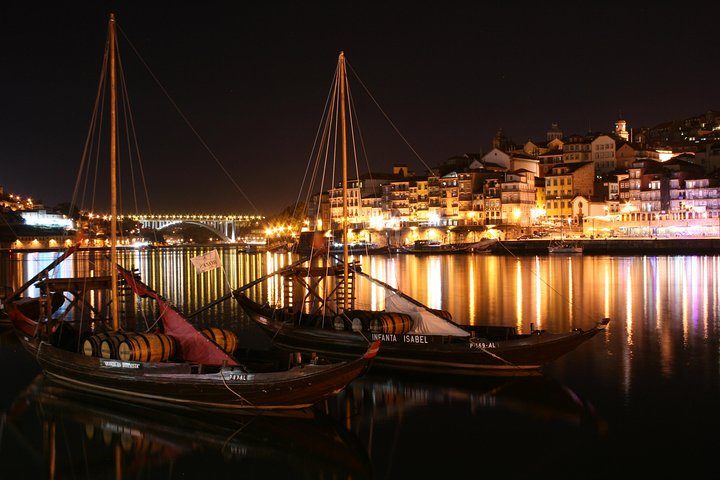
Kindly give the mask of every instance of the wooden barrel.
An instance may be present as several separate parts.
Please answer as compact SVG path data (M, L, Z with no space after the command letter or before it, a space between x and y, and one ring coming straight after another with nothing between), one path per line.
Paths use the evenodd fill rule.
M156 362L166 361L174 356L175 352L175 341L169 336L158 333L138 333L121 342L118 347L118 359L125 361Z
M350 318L353 325L358 322L354 322L355 319L359 319L363 331L369 331L371 321L383 312L372 311L366 310L352 310L347 312L347 317Z
M127 332L115 332L113 333L107 334L108 336L102 340L100 348L100 354L102 358L111 359L118 359L118 349L120 344L126 340L134 336L135 334Z
M427 310L439 317L449 321L452 321L452 317L451 313L445 310L433 309L429 309Z
M410 315L394 312L378 312L375 318L371 319L370 328L371 332L376 333L403 334L408 332L412 329L413 321Z
M231 354L237 349L238 343L237 335L230 330L212 327L201 330L201 333L208 338L212 340L226 353Z
M97 357L101 356L101 346L102 342L108 338L110 334L108 333L99 333L88 337L84 340L82 344L82 348L84 355L89 356L93 356Z

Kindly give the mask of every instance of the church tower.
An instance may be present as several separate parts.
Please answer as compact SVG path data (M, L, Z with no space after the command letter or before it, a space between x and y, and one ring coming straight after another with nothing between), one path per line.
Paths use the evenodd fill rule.
M627 123L625 119L620 119L615 122L615 134L627 142L629 139L629 133L627 130Z
M559 123L552 123L551 126L550 130L547 131L546 136L546 141L550 142L551 140L558 139L562 139L563 135L562 131L559 127Z

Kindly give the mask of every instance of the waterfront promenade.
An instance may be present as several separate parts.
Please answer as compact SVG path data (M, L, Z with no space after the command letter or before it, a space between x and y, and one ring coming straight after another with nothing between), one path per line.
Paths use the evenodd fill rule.
M720 253L720 237L699 237L661 238L639 237L624 237L605 239L572 239L583 247L584 254L597 255L704 255ZM547 255L549 243L557 238L546 237L541 239L513 240L507 240L501 241L491 247L487 253L499 255ZM151 245L139 247L126 246L122 249L165 249L169 250L188 247L201 248L242 249L240 245L229 243L210 243L204 244L171 245ZM0 248L0 252L43 252L62 251L65 247L58 247L24 248ZM108 247L83 247L79 250L102 250ZM376 255L387 255L382 252ZM398 254L413 254L398 252Z

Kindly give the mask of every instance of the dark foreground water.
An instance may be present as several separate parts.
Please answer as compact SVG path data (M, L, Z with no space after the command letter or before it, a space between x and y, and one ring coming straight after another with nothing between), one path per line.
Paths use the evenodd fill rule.
M421 478L468 475L513 478L605 478L639 472L643 477L668 478L679 475L715 479L715 459L720 446L720 365L718 324L720 317L720 257L615 257L583 256L514 258L483 255L419 257L407 256L361 258L364 270L402 289L433 307L448 309L460 323L514 324L523 332L533 327L559 331L589 327L602 316L613 318L606 332L544 369L545 376L530 379L492 380L370 374L356 381L335 399L294 417L242 417L230 420L202 413L188 416L79 396L44 382L32 358L20 348L10 331L0 332L0 478L144 479L169 478ZM131 251L124 262L139 269L144 280L189 312L234 287L291 261L289 256L237 254L228 248L222 251L225 269L196 276L188 260L202 249ZM199 324L230 324L249 346L268 344L264 336L241 316L235 305L229 302L200 316ZM53 253L35 253L2 258L0 283L17 285L52 259ZM102 273L102 255L83 253L68 261L56 276ZM384 297L382 292L360 283L360 305L382 309ZM281 301L283 290L275 281L253 289L252 296ZM152 309L140 302L137 311L148 313ZM89 300L99 306L101 297Z

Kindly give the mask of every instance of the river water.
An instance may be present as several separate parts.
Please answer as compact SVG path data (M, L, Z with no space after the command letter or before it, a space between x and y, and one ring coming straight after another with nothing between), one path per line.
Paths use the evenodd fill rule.
M666 477L674 470L710 477L719 443L720 357L719 353L720 257L499 256L481 255L416 256L412 255L358 257L364 271L399 288L434 308L448 309L459 323L513 325L525 333L534 327L556 332L590 327L603 316L612 318L605 332L543 369L543 377L511 380L458 379L371 373L351 384L344 392L300 418L251 417L229 421L202 414L186 416L79 396L44 382L33 359L20 347L9 330L0 333L0 410L0 478L53 478L193 478L210 474L255 478L393 478L492 474L515 478L539 477L598 478L638 471L647 476ZM224 267L198 276L189 261L207 248L132 250L122 255L125 265L139 270L142 279L189 313L233 288L293 261L289 254L244 254L229 248L220 249ZM229 301L198 316L199 325L227 325L241 333L242 344L267 347L268 339ZM54 252L3 255L0 265L0 283L15 287L55 258ZM103 254L80 252L53 273L57 277L103 274ZM358 307L383 308L384 292L358 282ZM283 301L284 291L276 279L253 288L252 297L272 302ZM152 307L142 301L136 304L138 322L152 321ZM100 297L88 299L91 306L103 305Z

